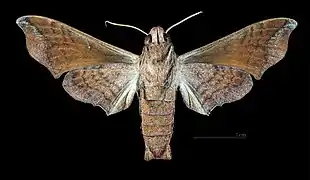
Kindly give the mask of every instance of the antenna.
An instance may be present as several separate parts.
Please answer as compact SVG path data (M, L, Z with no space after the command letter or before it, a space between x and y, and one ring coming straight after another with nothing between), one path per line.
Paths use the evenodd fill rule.
M200 11L196 13L191 15L186 18L171 26L166 30L166 33L168 33L168 31L169 31L173 28L187 20L199 14L203 13L203 11Z
M132 28L137 30L143 33L143 34L148 35L147 33L140 29L134 26L123 24L114 23L109 21L105 21L105 25L106 27L108 22L109 23L116 26L120 26Z

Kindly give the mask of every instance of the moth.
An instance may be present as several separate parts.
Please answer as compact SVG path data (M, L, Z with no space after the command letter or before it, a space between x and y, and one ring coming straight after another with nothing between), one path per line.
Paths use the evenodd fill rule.
M175 26L201 12L198 12L175 24L165 31L162 27L154 27L147 33L133 26L123 25L134 28L145 34L144 46L140 55L135 54L97 39L63 23L46 17L29 15L18 18L16 23L24 31L27 49L31 57L50 71L54 78L58 78L65 73L62 85L65 91L76 100L101 107L105 112L107 116L126 110L131 104L136 93L139 98L139 109L141 117L141 132L143 136L145 147L144 160L149 161L153 159L172 160L170 141L173 133L176 93L178 89L186 106L190 109L203 115L209 115L213 109L226 103L230 103L241 99L250 91L253 85L252 76L257 80L261 78L264 72L284 58L288 48L288 42L291 32L297 27L297 22L289 18L277 18L269 19L252 24L209 44L180 55L176 54L168 32Z

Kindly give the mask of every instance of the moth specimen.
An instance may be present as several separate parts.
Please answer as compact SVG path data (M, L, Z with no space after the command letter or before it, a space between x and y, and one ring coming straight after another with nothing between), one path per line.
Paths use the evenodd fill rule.
M63 23L52 19L40 16L24 16L17 19L16 23L24 32L26 39L26 44L29 54L37 61L48 69L54 77L58 78L64 73L63 87L70 96L79 101L101 107L108 116L127 109L131 104L135 93L139 96L142 133L145 145L144 159L148 161L154 159L172 159L170 141L173 133L176 93L179 89L186 107L203 115L208 115L216 107L239 100L245 96L251 89L253 85L251 74L258 81L266 70L284 58L288 47L288 42L291 32L297 27L297 22L289 18L274 18L255 23L211 43L178 56L167 32L178 23L165 30L161 27L153 27L149 33L142 32L146 34L141 55L137 55L97 39Z

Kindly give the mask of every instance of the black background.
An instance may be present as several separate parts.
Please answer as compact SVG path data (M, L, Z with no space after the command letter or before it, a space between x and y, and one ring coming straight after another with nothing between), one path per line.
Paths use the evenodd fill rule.
M14 80L9 93L15 94L10 106L10 118L6 119L14 124L9 136L14 138L10 145L18 166L33 169L25 172L32 174L38 170L46 175L80 169L104 170L108 167L132 167L140 171L136 163L148 167L154 165L167 172L172 167L200 167L193 172L209 177L235 176L240 178L263 177L277 178L290 176L299 179L301 169L304 165L306 147L301 145L306 136L307 90L307 60L302 54L303 37L302 32L306 25L302 15L302 10L292 4L270 4L251 2L236 4L227 4L223 1L216 4L186 2L168 5L171 2L145 1L140 3L131 3L91 1L69 3L50 1L44 2L30 2L20 3L14 12L14 19L24 15L40 15L58 20L106 42L137 54L141 53L145 35L132 29L109 25L105 27L104 20L137 26L147 32L154 26L160 25L165 28L194 13L201 10L205 12L187 21L169 32L177 54L182 54L218 39L253 23L270 18L279 17L288 17L296 20L298 25L291 35L287 53L284 59L266 71L261 80L257 81L253 79L254 85L251 91L241 100L218 107L207 117L186 108L178 91L176 103L175 128L172 144L173 161L143 161L144 146L140 128L139 104L136 96L129 109L108 117L101 108L73 100L62 88L62 78L54 79L47 69L30 57L26 49L24 35L17 25L13 28L16 58L10 59L14 64L15 72L10 77ZM193 137L234 136L237 133L246 135L246 139L196 139ZM162 172L150 170L149 173Z

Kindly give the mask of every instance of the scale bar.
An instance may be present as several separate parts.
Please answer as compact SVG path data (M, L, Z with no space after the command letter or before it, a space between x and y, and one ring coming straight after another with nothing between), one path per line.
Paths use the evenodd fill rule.
M201 136L203 137L194 137L194 139L246 139L246 136L215 136L211 137L205 136Z

